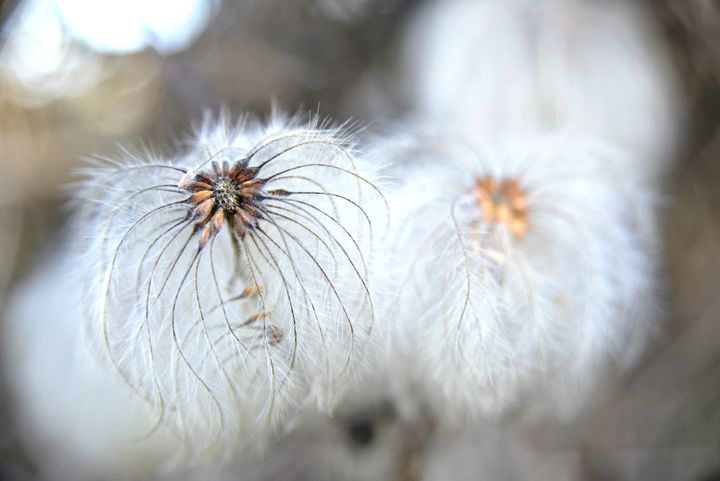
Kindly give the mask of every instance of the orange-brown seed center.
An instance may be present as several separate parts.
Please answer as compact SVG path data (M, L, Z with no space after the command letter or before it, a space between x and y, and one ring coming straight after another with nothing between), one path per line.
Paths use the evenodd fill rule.
M490 224L502 224L513 234L516 239L522 239L527 233L529 229L528 210L528 201L525 193L516 179L505 179L498 181L491 177L487 176L477 179L473 192L478 207L482 213L484 221Z

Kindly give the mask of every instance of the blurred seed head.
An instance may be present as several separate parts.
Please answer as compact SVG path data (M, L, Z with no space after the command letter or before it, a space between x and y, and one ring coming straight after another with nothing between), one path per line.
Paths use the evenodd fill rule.
M683 112L676 75L663 44L654 28L651 13L638 2L595 2L587 0L550 0L539 2L528 0L478 2L470 0L450 0L429 2L410 24L404 43L404 92L409 89L412 115L445 123L472 142L486 142L488 138L511 138L515 136L558 131L579 132L599 138L629 152L627 171L654 178L666 171L675 156Z
M456 425L474 417L502 415L516 409L533 416L550 414L564 419L576 415L612 367L631 365L640 352L656 318L655 282L657 242L653 189L625 174L622 153L592 140L561 136L517 139L516 143L493 146L479 152L429 135L417 135L414 144L405 138L407 161L399 148L392 154L402 166L402 184L390 201L394 217L387 256L395 263L398 298L389 303L387 318L396 321L389 328L390 370L424 393L441 420Z

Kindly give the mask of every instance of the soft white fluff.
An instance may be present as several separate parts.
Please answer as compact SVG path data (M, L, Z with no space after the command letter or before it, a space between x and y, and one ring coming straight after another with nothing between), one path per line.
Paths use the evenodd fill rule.
M227 118L206 122L182 154L166 157L127 153L125 160L104 162L87 172L91 176L76 196L78 211L71 231L76 241L60 270L72 266L73 276L56 274L18 301L11 324L24 323L22 343L33 346L33 354L22 357L24 375L16 376L16 388L32 406L30 417L53 438L60 438L78 422L87 428L83 437L104 439L115 419L98 419L97 426L85 425L81 405L96 403L95 387L114 382L113 393L127 409L138 403L153 412L140 421L142 434L152 434L155 424L182 439L175 452L184 458L215 452L228 453L240 447L262 446L274 430L286 428L300 409L314 406L328 411L365 364L375 321L369 265L371 246L386 226L388 214L381 193L371 180L376 174L356 154L344 131L312 121L306 124L276 116L266 124L251 119L232 124ZM261 167L258 176L267 179L264 189L272 199L263 200L264 217L233 248L230 226L226 224L201 250L194 219L188 217L188 192L177 186L186 184L186 176L211 168L211 161L234 163L242 159ZM64 377L73 388L56 410L45 409L58 388L54 379ZM46 312L41 300L51 293L71 303ZM47 361L74 356L76 351L94 353L66 366ZM122 448L105 450L104 457L122 456ZM259 284L259 292L237 299L240 294ZM67 420L59 425L47 422L49 415ZM59 330L67 333L68 343L55 334ZM279 188L287 191L280 196L269 193ZM100 409L108 399L97 398ZM33 343L46 347L38 351Z
M3 362L13 404L14 421L25 449L44 479L70 480L87 479L134 479L150 470L158 471L178 453L180 447L168 430L161 428L148 436L157 416L118 379L99 364L83 331L83 266L67 256L53 258L28 281L15 290L5 312L2 334Z
M414 114L429 118L469 137L476 136L484 141L521 134L571 129L601 138L632 153L627 159L628 169L652 176L660 175L672 158L680 109L676 82L667 54L652 27L651 14L634 2L578 0L435 0L423 8L412 23L405 38L405 83L409 88Z
M625 172L623 153L579 136L522 138L476 151L442 136L422 135L387 145L380 151L396 160L402 185L390 198L393 221L387 256L394 264L398 298L388 302L386 317L390 328L388 365L399 385L428 397L439 419L453 423L470 418L499 415L517 407L528 413L568 418L575 414L611 365L627 367L638 355L655 319L656 240L653 191ZM476 180L487 175L497 180L517 179L529 202L529 230L524 238L516 238L504 224L486 222L472 191Z

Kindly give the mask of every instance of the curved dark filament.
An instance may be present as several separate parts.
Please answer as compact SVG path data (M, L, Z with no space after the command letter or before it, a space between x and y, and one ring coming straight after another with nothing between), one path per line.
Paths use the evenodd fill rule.
M243 342L237 336L229 320L225 306L223 303L216 271L214 259L213 255L215 242L215 238L214 236L210 243L210 260L212 276L215 289L223 314L224 320L229 332L244 350L247 354L248 351Z
M186 227L189 227L192 221L186 221L184 226L174 234L162 248L156 257L149 275L146 292L145 301L145 310L144 323L149 324L149 318L150 298L152 290L153 280L158 267L162 259L169 248L176 240ZM178 256L176 256L173 266L168 274L168 278L172 273L179 257L184 253L185 249L193 237L195 232L191 232L187 239L183 245ZM160 294L158 294L159 299Z
M293 150L312 145L322 145L327 146L340 152L349 162L355 168L354 162L351 157L344 148L329 140L316 139L297 143L282 149L263 161L257 166L258 170L262 169L266 165ZM250 159L248 156L248 162Z
M268 204L267 209L277 209L290 214L296 215L312 222L320 227L339 245L342 245L330 231L326 225L319 221L317 217L307 210L299 206L290 204L286 206L280 205L272 205ZM365 278L369 276L367 264L362 250L352 234L339 222L320 209L310 204L296 200L296 202L308 205L314 208L334 222L347 236L353 244L360 258L360 262L363 267Z
M136 297L140 297L140 290L143 283L142 278L142 269L148 258L152 250L162 238L169 234L174 230L181 227L171 239L175 239L189 223L185 217L181 217L164 222L158 226L162 228L169 226L155 237L143 254L137 264L136 274L135 276L136 280L135 284L136 288ZM136 340L143 326L142 324L137 330L136 328L135 338ZM185 226L180 226L185 223Z
M459 342L459 335L460 337L462 323L469 304L472 307L471 292L471 284L470 261L468 254L455 213L456 206L461 196L457 196L453 201L450 208L450 215L459 244L465 260L464 264L464 268L466 276L466 290L465 299L458 319L457 328L456 346L464 357L464 351L461 347L462 343ZM475 319L478 328L480 328L480 322L473 308L471 308L470 311Z
M286 239L282 238L286 249L282 248L264 232L260 232L272 242L281 252L285 254L289 261L295 277L302 290L305 297L309 303L312 314L315 319L317 328L320 335L323 347L326 347L326 342L324 330L318 314L317 309L309 293L306 289L301 275L290 252ZM277 259L263 239L259 237L252 236L251 238L256 248L271 268L274 267L281 277L287 294L288 303L292 304L289 292L289 285ZM294 365L297 348L297 327L294 315L293 316L293 347L291 365L291 369ZM273 266L271 266L267 258L258 244L258 241L265 250L272 261Z
M299 176L295 175L293 176L285 176L274 179L277 181L288 179L296 179L306 181L312 184L327 193L331 192L325 188L323 184L305 176ZM329 198L333 208L333 212L336 218L340 218L340 216L335 199Z
M174 258L167 272L164 280L156 296L156 299L159 299L167 285L174 270L180 260L186 249L199 229L197 224L194 224L191 232L187 239L180 249L178 253Z
M145 164L143 165L136 165L126 166L116 165L108 172L96 168L81 169L80 172L92 178L87 184L89 191L82 194L86 198L95 201L96 197L95 193L118 177L126 176L129 172L148 169L165 169L182 172L186 172L178 167L168 165L158 164ZM102 175L98 177L98 170L102 171ZM177 187L177 185L171 184L167 184L168 186Z
M128 378L124 371L120 366L114 356L109 337L107 321L107 312L111 286L114 272L120 250L123 246L129 236L136 228L154 215L185 202L184 200L163 205L155 208L143 215L128 228L119 241L112 255L103 280L103 287L101 315L101 330L104 347L108 355L109 359L125 384L131 388L139 397L147 402L152 403Z
M165 401L155 367L155 356L149 319L150 295L153 281L156 270L162 258L167 250L188 225L191 221L182 220L180 224L175 225L174 228L185 222L184 226L178 230L164 246L156 258L149 276L145 300L144 314L142 327L145 327L148 335L148 343L150 351L152 369L155 386L158 392L160 414L158 419L152 428L151 432L155 431L162 423L165 418L165 409L166 411ZM153 241L154 245L159 239L171 231L167 231L157 238ZM138 336L141 329L138 329Z
M277 394L275 365L270 350L270 343L265 335L264 341L266 357L270 373L271 394L267 411L268 422L271 423L275 408L276 398ZM244 242L239 243L245 252L245 256L248 261L248 265L252 281L257 285L261 285L255 273L256 264ZM267 304L263 293L259 290L259 295L263 311L268 311ZM267 329L267 322L263 318L263 330ZM247 234L252 238L252 233Z
M193 221L187 221L186 225L177 231L161 250L156 258L152 269L150 273L145 300L144 318L143 322L147 329L149 338L151 338L150 329L149 317L150 297L155 273L164 254L182 232ZM161 390L154 365L153 360L153 374L160 399L160 416L151 430L155 431L165 418L167 407ZM191 233L180 252L181 256L195 233ZM182 412L176 409L177 414L182 418ZM177 391L177 386L175 386L176 390L176 394L179 399L179 394ZM172 273L172 269L168 274L169 277ZM177 374L177 366L176 368L176 376ZM182 419L178 420L182 423ZM187 445L187 440L184 441ZM152 349L152 343L150 343Z
M237 162L243 162L247 164L262 150L271 146L272 144L293 138L310 138L314 135L317 135L321 139L324 134L320 132L307 131L302 133L297 133L287 134L258 144L238 160ZM197 171L206 165L222 153L229 149L236 149L236 148L229 146L220 149L214 154L197 166L193 170ZM272 158L262 163L260 167L289 151L296 147L299 147L303 145L309 145L318 143L318 140L313 140L302 144L297 144L281 152ZM330 144L332 142L324 142Z
M294 274L310 306L321 340L321 344L325 350L322 352L327 352L326 336L315 305L310 295L305 288L303 281L294 260L291 255L285 239L282 240L287 249L282 249L276 242L269 237L265 232L261 233L269 240L283 253L288 257ZM279 263L269 247L262 238L258 237L252 236L252 240L257 250L269 265L269 261L258 244L260 243L272 260L273 265L276 271L280 274L288 294L288 302L292 304L289 294L288 285ZM283 380L279 388L282 389L289 378L290 373L294 367L298 343L297 338L297 325L293 316L293 346L291 362L288 371L288 375ZM329 356L325 355L325 369L328 374L330 371Z
M241 294L232 296L219 302L211 307L208 312L209 314L220 308L222 306L226 306L230 304L235 302L239 302L249 300L252 296L248 295L243 292Z
M329 195L339 197L346 200L356 206L360 210L367 220L369 227L369 233L372 244L372 222L363 208L353 201L345 197L338 194L329 194ZM352 330L352 323L349 318L347 311L334 286L328 279L328 281L335 295L338 299L347 318ZM282 202L290 202L294 201L303 203L311 206L311 204L286 197L276 197L274 198L268 198L268 200L276 200ZM316 260L298 240L293 238L315 263L319 265ZM372 300L369 294L369 290L363 280L363 285L368 293L368 300L372 307ZM373 320L367 333L371 333L374 323L374 317ZM321 267L321 270L326 279L328 278L327 274ZM357 272L356 265L351 261L354 270ZM315 194L326 195L321 192L311 192ZM302 194L306 194L309 192L296 192ZM323 213L325 212L319 209L318 210ZM347 256L347 251L343 250ZM349 364L349 358L346 364ZM353 332L353 340L354 338L354 330Z
M374 184L367 179L356 172L335 165L323 163L310 163L288 168L276 173L262 180L269 184L273 180L277 181L278 177L286 173L309 167L323 167L338 170L353 176L358 180L366 184L377 193L384 203L386 210L386 224L389 224L389 213L390 209L387 200L381 190Z
M225 370L225 366L220 360L215 350L215 346L208 331L205 315L201 303L199 287L199 268L203 253L203 250L198 250L197 254L198 258L195 264L194 283L196 305L200 318L203 331L209 346L208 348L215 362L231 391L234 399L238 402L239 398L238 391ZM224 423L224 419L221 414L221 424L217 433L219 442ZM204 362L204 354L202 362ZM211 250L212 253L212 245Z
M282 208L288 212L292 212L289 208L293 208L305 213L309 217L315 218L308 210L295 204L300 204L313 209L327 218L336 225L344 232L355 247L361 259L362 264L363 264L366 277L368 276L367 263L363 251L354 236L335 218L334 218L318 207L310 203L298 199L284 198L271 198L266 201L275 201L287 204L287 207L272 205L271 208ZM314 221L319 225L325 225L318 221Z
M522 286L525 292L525 297L528 301L530 305L530 316L532 320L537 320L537 311L535 303L535 297L532 293L531 282L530 284L527 268L522 264L521 259L517 259L515 263L517 265L522 281ZM500 238L500 233L496 228L492 232L495 236L498 243L502 245L503 253L507 255L512 255L512 248L507 242ZM498 307L496 303L491 303L490 307L493 314L493 319L500 328L503 324L498 316ZM503 285L507 268L506 267L501 270L501 278L497 281L499 286ZM460 331L459 333L460 324L458 324L458 331L456 341L456 346L460 353L464 355L461 348L461 344L459 341ZM531 326L536 324L529 323ZM477 317L475 315L477 323Z
M290 217L278 212L272 211L264 207L260 210L268 216L271 214L275 217L291 222L305 230L321 244L332 258L334 266L334 275L337 276L339 262L335 254L327 242L314 231L305 225ZM337 244L337 239L333 239Z
M327 140L309 140L311 141L301 142L282 150L260 164L257 171L259 171L270 162L289 152L294 149L309 145L323 145L332 150L339 152L343 158L347 161L352 168L352 171L330 164L319 163L309 164L305 166L322 166L330 168L334 168L348 173L356 177L357 187L357 197L359 202L362 202L362 190L360 185L360 181L364 181L373 189L377 192L385 204L386 210L386 229L389 224L389 206L382 192L373 184L365 179L357 173L357 166L352 156L348 153L346 149L334 142ZM371 247L373 242L371 234L370 239ZM284 171L289 173L289 170Z
M455 214L455 209L459 200L462 196L462 194L454 199L450 209L451 219L452 217L455 232L458 236L459 244L465 258L464 264L468 278L468 286L466 296L466 306L468 301L472 305L470 293L471 291L469 281L469 267L470 261L468 257L468 249L465 245L459 224ZM464 311L458 319L455 345L456 349L463 358L468 359L467 354L464 352L463 345L460 341L462 320L464 319ZM498 326L502 326L498 311L498 307L496 303L490 302L490 309L493 315L493 319ZM481 330L481 325L474 308L471 311L475 320L477 328ZM532 316L535 317L534 296L529 296L531 306ZM524 270L521 274L525 282L527 281ZM502 279L499 279L499 285L502 285ZM498 231L495 229L495 235L498 236ZM525 284L524 287L529 288L529 284Z
M369 288L365 280L359 271L354 262L342 244L325 227L321 225L329 236L341 250L344 256L350 264L358 279L361 283L366 294L370 309L374 314L374 309ZM333 260L337 266L337 259L325 241L315 232L303 224L292 218L275 212L274 215L292 222L305 230L318 239L326 248L331 254ZM266 212L270 213L273 211L266 210ZM337 267L336 268L336 275L337 273Z
M216 434L216 440L213 444L217 443L220 439L220 432L225 424L224 413L220 403L204 379L199 374L189 361L185 353L178 340L176 325L177 304L185 283L200 257L201 250L198 250L193 256L188 267L181 280L174 298L171 313L171 330L174 346L183 362L192 374L211 398L217 410L220 421L220 429Z
M361 212L365 219L368 224L370 241L372 244L372 222L370 218L365 209L351 199L342 195L334 193L330 193L311 191L294 191L289 193L292 195L320 195L332 197L336 197L346 201L354 206ZM289 201L294 200L287 197L266 197L262 200L268 200L270 199L277 200Z
M163 191L164 188L168 187L175 188L171 193L183 194L183 192L176 189L172 184L158 184L136 191L131 194L113 209L109 212L109 216L103 225L105 225L102 231L102 237L108 237L104 234L114 225L114 220L120 211L125 208L137 197L143 194L155 191ZM103 242L103 246L107 245ZM120 195L119 193L114 195Z
M386 206L387 220L389 225L389 207L386 200L381 192L371 183L357 174L357 167L353 158L343 147L334 142L326 140L309 140L311 141L301 142L286 148L275 154L261 163L257 168L259 172L265 165L274 160L295 149L310 145L323 145L332 150L338 151L350 165L354 171L350 171L331 164L322 164L318 163L312 164L305 164L305 166L322 166L344 170L356 177L357 187L357 197L360 202L362 199L362 191L360 185L361 180L366 182L379 194ZM266 178L266 182L271 180L271 178ZM371 245L372 243L372 235L371 237Z
M188 221L186 215L179 219L173 219L163 223L160 227L162 228L168 225L174 224L162 232L151 242L146 250L145 250L138 263L138 267L136 271L136 281L135 285L137 290L136 294L139 295L141 284L142 286L142 273L143 267L147 260L152 250L160 240L182 224L188 224L193 221Z
M328 134L317 130L300 130L293 133L283 135L270 140L258 144L247 153L245 155L244 159L248 162L263 149L269 147L274 144L284 140L288 140L294 138L311 138L314 134L321 138L324 136L328 136Z
M282 269L276 258L260 238L257 238L252 232L248 235L258 251L262 253L259 242L266 247L266 251L272 262L277 273L280 275L290 311L292 324L293 336L293 344L291 354L291 359L289 365L287 379L295 364L298 346L298 340L297 319L294 305L288 282ZM312 309L317 317L316 311L311 299L308 297ZM299 276L292 260L291 264L297 276ZM263 319L263 330L267 328L265 319ZM285 379L279 388L281 389L284 385ZM266 262L268 258L263 255ZM263 231L256 229L258 233ZM285 253L289 256L289 250ZM285 252L279 246L278 247L283 252Z
M160 292L157 295L157 299L159 299L176 266L179 261L198 230L197 225L194 225L192 231L183 244L178 253L173 259L172 264L167 273ZM182 231L180 231L167 243L156 259L155 263L151 272L147 292L145 303L145 309L146 323L149 315L150 299L152 281L154 278L156 270L164 253L176 239ZM192 333L193 329L189 327L179 344L184 345ZM191 219L189 223L193 222Z
M286 231L281 230L281 236L287 235L289 237L301 248L315 265L321 273L336 297L346 319L350 330L351 336L350 348L348 352L348 356L342 371L344 372L349 365L352 354L354 350L355 333L353 324L348 312L335 286L321 265L312 255L297 237ZM259 227L256 230L261 233L277 247L282 250L278 244L266 233Z

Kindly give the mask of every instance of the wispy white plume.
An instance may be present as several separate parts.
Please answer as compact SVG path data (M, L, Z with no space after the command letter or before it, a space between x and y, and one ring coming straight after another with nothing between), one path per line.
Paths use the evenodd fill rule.
M384 153L396 160L403 184L390 198L393 221L387 256L393 260L399 298L389 303L386 316L392 332L388 341L392 358L388 363L401 383L409 377L409 387L424 393L442 420L451 422L484 416L495 416L517 407L530 414L551 414L565 419L574 415L612 365L626 367L637 357L656 317L655 280L656 261L655 202L652 190L632 176L625 175L623 153L586 138L561 136L524 138L475 151L438 134L413 137L385 146Z

